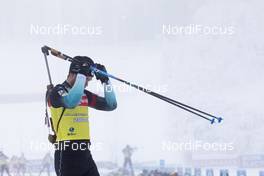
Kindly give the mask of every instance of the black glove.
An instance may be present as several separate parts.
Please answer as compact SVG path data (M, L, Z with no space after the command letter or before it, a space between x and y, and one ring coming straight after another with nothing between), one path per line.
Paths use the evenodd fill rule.
M96 78L96 79L101 81L102 85L104 83L107 83L109 81L109 77L105 75L100 73L101 72L96 72L94 73ZM97 69L102 71L106 73L107 73L105 66L100 64L95 64L95 65Z
M72 61L74 62L71 64L70 72L73 73L77 74L79 73L84 75L87 76L88 76L90 72L89 68L90 70L90 65L86 63L81 63Z
M93 61L89 58L84 56L77 56L73 58L77 61L73 61L71 65L70 66L70 72L73 73L77 74L78 73L82 74L86 76L92 76L90 68L91 65L93 65Z

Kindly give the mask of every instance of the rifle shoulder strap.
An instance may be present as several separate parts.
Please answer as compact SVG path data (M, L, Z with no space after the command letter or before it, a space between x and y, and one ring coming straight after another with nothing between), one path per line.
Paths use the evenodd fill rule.
M63 116L64 113L66 109L64 106L60 117L57 124L56 129L56 130L58 134L59 125Z

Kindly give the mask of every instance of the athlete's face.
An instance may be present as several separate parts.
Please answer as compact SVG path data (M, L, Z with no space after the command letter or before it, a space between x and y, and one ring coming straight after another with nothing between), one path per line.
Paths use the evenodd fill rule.
M86 78L85 87L89 86L88 85L88 82L92 80L93 77L91 76L87 76Z
M70 73L67 78L67 82L72 86L73 86L76 80L77 74ZM88 85L88 82L92 80L93 77L91 76L87 76L86 78L85 87L89 86Z

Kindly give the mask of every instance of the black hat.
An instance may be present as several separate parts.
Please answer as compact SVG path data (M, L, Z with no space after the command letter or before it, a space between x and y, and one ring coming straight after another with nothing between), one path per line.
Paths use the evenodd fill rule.
M76 65L81 65L86 64L90 66L94 65L94 61L90 58L86 56L75 56L73 59L75 60L71 63L70 67L69 72L74 72L72 73L76 72L74 70L76 67Z

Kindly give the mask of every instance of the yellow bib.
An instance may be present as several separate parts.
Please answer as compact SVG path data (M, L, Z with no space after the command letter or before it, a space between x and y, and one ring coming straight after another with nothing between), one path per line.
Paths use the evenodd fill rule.
M79 104L79 105L72 109L68 109L66 108L60 121L59 126L58 125L59 120L61 115L63 111L62 107L58 108L50 107L52 122L53 128L57 136L57 137L56 141L77 140L88 140L90 139L89 120L88 104L87 97L83 96L82 100Z

